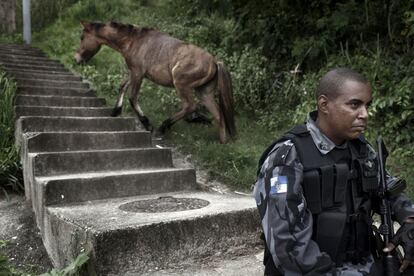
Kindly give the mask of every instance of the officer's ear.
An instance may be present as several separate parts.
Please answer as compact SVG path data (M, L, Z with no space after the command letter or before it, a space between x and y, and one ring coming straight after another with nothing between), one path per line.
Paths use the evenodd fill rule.
M323 94L321 95L319 95L317 99L317 103L318 111L323 113L326 114L328 113L328 104L329 100L327 96Z

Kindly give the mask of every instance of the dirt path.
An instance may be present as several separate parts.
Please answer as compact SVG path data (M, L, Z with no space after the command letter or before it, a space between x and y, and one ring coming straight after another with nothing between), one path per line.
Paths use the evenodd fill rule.
M1 193L0 198L0 240L5 240L9 242L6 247L1 249L1 254L8 256L13 266L17 268L37 275L40 273L51 270L52 266L42 242L39 231L35 225L34 216L30 205L26 203L23 195L9 195L10 197L9 202Z

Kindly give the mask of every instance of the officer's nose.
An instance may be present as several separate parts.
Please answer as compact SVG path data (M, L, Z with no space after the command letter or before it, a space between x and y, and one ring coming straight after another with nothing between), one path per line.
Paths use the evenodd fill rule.
M367 120L369 115L368 112L368 108L365 106L363 106L360 110L359 114L359 118L365 120Z

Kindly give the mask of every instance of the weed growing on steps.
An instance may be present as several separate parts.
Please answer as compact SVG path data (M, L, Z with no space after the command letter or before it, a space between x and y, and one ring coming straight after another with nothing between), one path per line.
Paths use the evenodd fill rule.
M11 276L23 275L23 273L17 270L12 266L11 266L9 262L9 258L0 253L0 275ZM7 245L7 241L3 240L0 240L0 249L1 249Z
M13 103L14 97L16 90L16 84L12 79L8 78L5 72L0 71L0 150L0 189L7 198L8 191L13 191L17 192L23 190L22 171L17 150L16 149L14 139L14 126L15 120L14 116Z
M86 263L89 261L88 252L83 252L85 253L80 253L74 261L66 267L62 269L53 269L49 272L41 274L40 276L76 276L81 275L81 271ZM0 275L5 276L35 276L30 272L25 272L20 269L16 269L13 265L11 265L8 257L0 253ZM7 245L8 241L0 240L0 249L4 248Z
M88 253L82 253L77 256L77 257L73 262L66 267L60 270L56 269L52 269L50 272L39 275L41 276L77 276L81 274L80 272L82 268L88 261L89 260Z

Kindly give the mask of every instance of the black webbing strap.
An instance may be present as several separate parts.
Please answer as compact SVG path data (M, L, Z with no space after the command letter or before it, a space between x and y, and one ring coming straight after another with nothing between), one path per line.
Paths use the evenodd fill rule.
M337 164L335 165L336 173L335 194L334 202L337 203L346 201L345 200L346 190L346 186L348 181L349 173L349 169L347 164L341 163L342 164Z
M320 168L321 172L321 178L322 204L322 208L328 208L333 206L334 196L334 167L331 165L327 166L324 166Z

